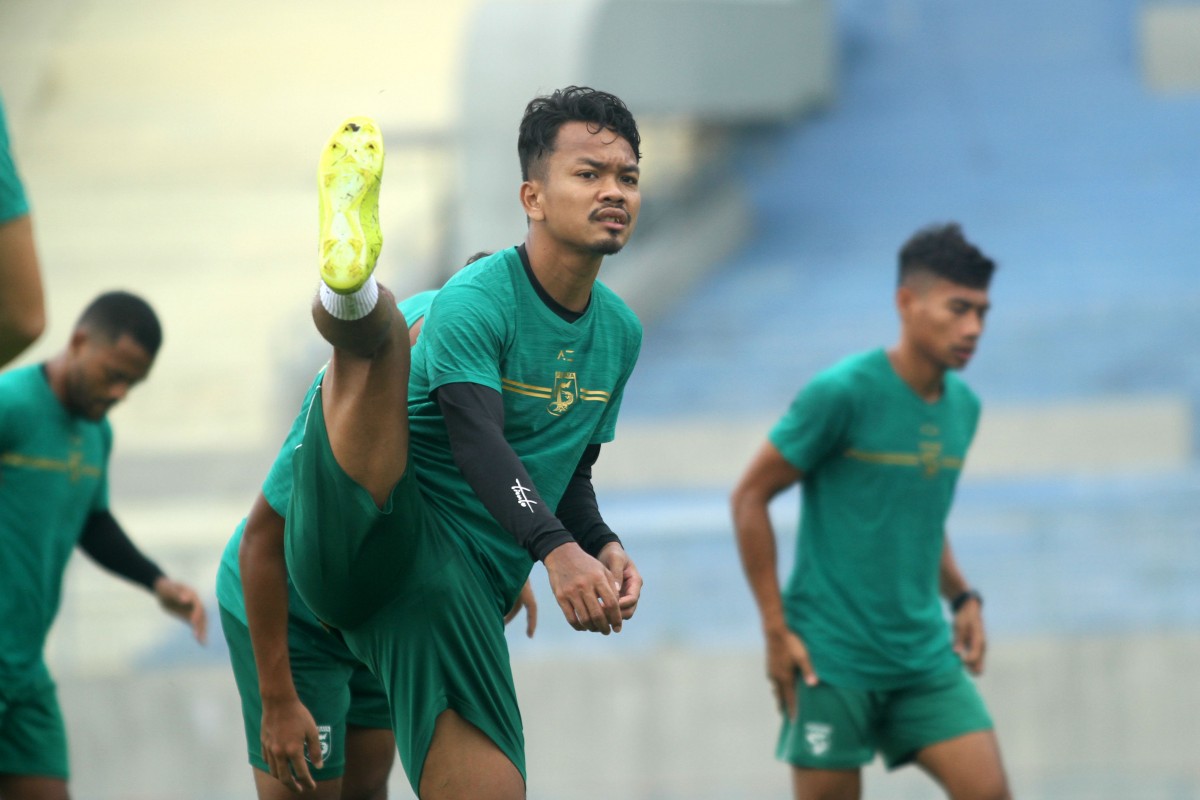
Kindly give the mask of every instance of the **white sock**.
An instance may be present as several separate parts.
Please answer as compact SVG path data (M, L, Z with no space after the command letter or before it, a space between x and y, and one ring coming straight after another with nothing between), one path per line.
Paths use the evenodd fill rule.
M379 294L378 285L374 275L371 275L365 284L352 294L341 294L334 291L322 281L319 288L319 297L324 308L334 317L341 320L351 321L359 319L369 314L377 304Z

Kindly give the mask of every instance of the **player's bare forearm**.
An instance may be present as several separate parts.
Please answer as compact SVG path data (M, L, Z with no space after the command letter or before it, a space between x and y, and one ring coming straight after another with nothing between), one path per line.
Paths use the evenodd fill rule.
M769 636L786 630L781 593L778 579L776 546L774 534L764 507L761 513L751 507L742 506L735 514L735 525L738 549L743 571L759 612L764 634Z
M740 559L749 585L759 610L766 646L766 667L767 675L780 710L794 718L797 708L795 680L798 673L809 686L818 681L805 645L798 635L787 626L779 583L775 533L769 515L770 500L803 477L770 442L766 442L754 457L731 496L731 510Z
M778 577L776 541L769 514L769 503L774 496L800 479L800 472L786 462L776 448L769 443L762 447L749 466L731 496L731 510L739 554L745 576L758 607L764 632L768 636L779 636L786 628Z
M27 214L0 223L0 286L4 287L0 295L0 366L4 365L31 345L43 332L46 322L42 282L35 246L31 218Z
M291 673L287 638L288 600L286 564L283 546L285 522L260 493L256 498L247 521L239 551L239 561L248 624L255 660L263 709L261 729L262 754L272 776L296 791L315 788L316 784L309 771L304 756L306 749L313 754L314 766L322 766L317 729L311 715L299 699Z
M244 530L239 552L239 562L249 630L258 672L260 691L265 707L276 702L289 703L297 696L291 674L287 640L288 596L286 563L284 553L284 519L275 512L260 492L254 502Z

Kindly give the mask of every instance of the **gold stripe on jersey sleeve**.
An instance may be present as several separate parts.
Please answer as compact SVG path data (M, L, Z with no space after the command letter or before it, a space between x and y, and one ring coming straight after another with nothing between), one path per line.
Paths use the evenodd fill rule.
M509 379L502 378L502 388L506 391L533 397L544 399L550 399L553 391L548 387L542 387L526 384Z
M580 389L580 399L584 401L589 401L608 402L611 396L610 393L599 390L594 390Z

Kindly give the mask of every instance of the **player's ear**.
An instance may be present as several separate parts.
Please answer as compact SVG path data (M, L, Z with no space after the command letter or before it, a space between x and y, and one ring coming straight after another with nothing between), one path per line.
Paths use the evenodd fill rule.
M91 337L89 333L84 327L77 327L72 332L68 342L68 350L74 355L80 353Z
M541 221L546 217L542 205L542 182L533 178L523 182L520 187L519 194L521 203L526 216L532 221Z

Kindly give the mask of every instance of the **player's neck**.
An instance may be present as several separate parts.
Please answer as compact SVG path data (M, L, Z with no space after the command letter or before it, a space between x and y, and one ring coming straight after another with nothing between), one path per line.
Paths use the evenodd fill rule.
M567 248L546 236L538 236L535 228L530 230L525 243L531 269L544 290L560 305L572 311L581 312L587 308L591 293L603 256Z
M939 400L944 390L945 368L924 356L908 342L902 340L887 351L887 356L894 371L922 400L933 403Z
M44 362L43 368L44 374L51 390L63 407L67 408L66 373L66 353L64 352Z

